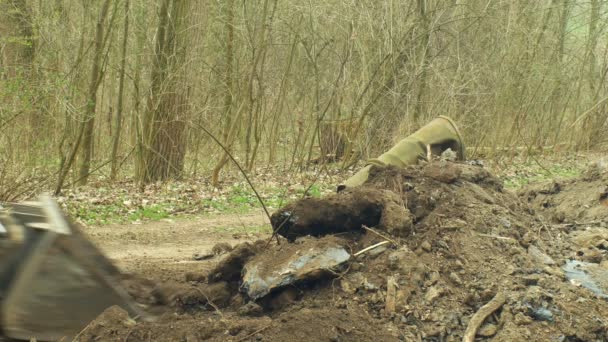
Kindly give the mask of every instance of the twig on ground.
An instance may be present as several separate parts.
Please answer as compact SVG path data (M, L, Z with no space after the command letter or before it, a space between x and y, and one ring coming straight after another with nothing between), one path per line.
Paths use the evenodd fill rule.
M515 242L517 242L517 240L513 238L500 236L499 235L485 234L481 233L477 233L478 236L493 238L503 240Z
M552 224L555 226L574 226L591 225L597 225L602 223L602 221L598 221L580 222L581 223L574 221L576 222L568 223Z
M467 327L463 338L463 342L474 342L476 334L481 325L487 317L500 308L506 301L506 295L500 291L495 297L486 304L479 309L471 318Z
M372 233L384 239L389 241L394 245L398 247L399 245L396 241L390 238L385 235L380 233L373 229L364 225L363 224L363 229Z
M375 244L364 249L354 254L355 257L359 256L359 255L363 254L368 251L376 248L386 244L390 243L390 241L382 241L382 242Z
M222 318L224 317L221 311L208 297L202 290L197 287L192 287L195 289L207 300L207 302Z
M268 325L262 328L257 330L250 334L236 341L239 342L244 341L249 338L252 337L257 334L271 327L271 324Z

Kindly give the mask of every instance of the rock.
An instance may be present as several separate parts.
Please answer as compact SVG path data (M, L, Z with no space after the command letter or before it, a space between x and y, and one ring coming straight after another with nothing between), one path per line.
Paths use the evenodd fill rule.
M532 318L526 315L521 312L518 312L514 317L514 321L517 325L521 326L522 325L527 325L532 323L533 322Z
M437 286L433 286L431 287L430 287L425 295L425 299L428 303L432 303L433 302L443 294L444 290L440 288Z
M427 252L431 252L432 248L431 244L427 241L425 241L421 243L420 247L423 251Z
M477 333L477 336L486 337L490 337L494 336L497 332L497 326L494 324L486 324L479 329Z
M386 201L378 227L383 230L394 236L402 236L404 237L409 235L414 225L414 215L403 204L399 203L398 200Z
M561 270L559 268L547 266L543 268L543 272L547 274L555 276L561 279L565 279L565 273Z
M340 282L341 289L346 293L351 295L354 294L357 290L357 286L356 286L352 283L349 281L345 279L341 279Z
M572 241L577 245L582 248L587 248L596 247L604 241L608 239L608 229L604 228L595 227L593 228L589 228L583 231L576 231L572 233L573 236Z
M243 282L241 287L253 300L263 297L276 289L302 281L310 281L333 275L332 271L337 271L340 266L344 264L350 259L351 255L330 236L321 239L309 238L303 239L301 244L289 244L285 246L273 246L275 250L253 258L245 264L243 271Z
M536 262L541 263L547 265L555 265L556 263L552 258L543 252L537 247L531 244L528 248L528 255L533 258Z
M540 321L544 321L553 322L553 313L549 310L545 308L541 307L537 308L530 308L529 311L530 316L535 320Z
M460 277L456 273L452 272L453 273L450 273L449 277L452 282L457 285L462 285L462 281Z

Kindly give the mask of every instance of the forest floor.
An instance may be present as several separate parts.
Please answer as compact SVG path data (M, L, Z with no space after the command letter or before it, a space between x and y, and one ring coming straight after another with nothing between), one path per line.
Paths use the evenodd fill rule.
M477 339L499 341L600 341L608 339L608 323L604 313L608 311L608 228L608 169L601 153L528 160L518 159L489 163L484 167L459 164L428 164L403 170L385 169L374 175L362 194L332 195L333 188L344 175L337 172L319 181L318 173L300 178L300 183L268 175L269 184L258 177L255 181L265 198L270 198L272 212L292 201L288 209L295 212L311 203L322 208L334 206L337 216L342 208L357 207L356 200L378 198L384 211L395 198L413 218L405 232L398 218L374 223L381 235L360 233L314 238L299 238L296 243L268 244L271 228L267 218L241 182L230 182L221 190L213 190L203 183L178 183L149 190L148 197L114 188L68 195L63 203L84 225L84 232L123 270L148 285L129 289L138 302L161 315L155 323L141 322L134 325L123 310L113 309L101 315L78 337L82 341L105 340L128 341L197 341L201 340L264 341L307 340L349 341L461 341L475 315L487 311L486 306L495 306L478 327ZM340 246L352 253L388 239L392 242L375 252L351 258L346 269L334 269L319 279L302 281L277 289L257 300L250 299L242 285L253 264L269 265L271 272L280 273L283 261L324 246ZM192 201L207 201L202 194L209 191L224 208L189 212L185 210L171 211L176 202L195 207ZM163 215L133 216L127 221L112 218L126 212L143 212L149 202L166 209ZM113 208L102 222L92 222L86 213L89 207ZM299 215L333 223L335 219L301 211ZM95 194L93 201L72 200ZM310 179L316 178L314 193L310 193ZM195 255L212 255L206 260L196 260ZM389 309L387 302L397 302ZM588 168L591 161L597 168Z

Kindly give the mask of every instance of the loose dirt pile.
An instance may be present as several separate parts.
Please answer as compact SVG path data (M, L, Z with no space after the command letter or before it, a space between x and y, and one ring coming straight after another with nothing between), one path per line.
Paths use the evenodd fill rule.
M584 225L608 225L608 165L604 162L600 161L590 165L581 177L565 180L557 180L530 186L518 194L534 208L553 223Z
M502 188L502 183L481 167L447 162L436 162L404 169L372 168L367 184L321 199L306 199L290 204L273 215L273 226L282 237L280 245L266 241L240 244L209 268L204 262L173 284L160 284L152 291L137 288L138 298L146 298L150 310L164 311L153 323L131 318L118 308L108 310L86 328L77 339L81 341L393 341L460 341L467 334L495 341L604 341L608 339L608 301L582 284L569 281L561 267L574 249L569 233L534 216L526 203Z

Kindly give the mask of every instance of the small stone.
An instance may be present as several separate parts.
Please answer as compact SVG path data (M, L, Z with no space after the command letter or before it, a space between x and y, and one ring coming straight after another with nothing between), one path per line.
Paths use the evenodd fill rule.
M263 309L261 306L254 302L250 302L238 308L238 313L240 316L244 316L259 317L263 315Z
M543 268L543 272L544 272L547 274L555 276L561 279L565 279L565 273L560 269L553 267L547 266Z
M536 262L541 263L547 265L554 265L556 264L554 260L549 256L543 252L537 247L531 244L528 248L528 253Z
M527 325L532 323L532 318L526 315L521 312L519 312L514 316L514 320L517 325Z
M431 272L429 276L429 283L430 285L434 285L439 281L440 277L440 276L439 272Z
M341 287L344 292L348 294L353 294L357 291L357 287L353 284L347 280L343 279L341 279L340 282Z
M540 321L544 321L553 322L553 313L549 310L545 308L539 307L541 308L530 308L529 312L534 320Z
M497 326L493 324L486 324L479 329L477 333L477 336L486 337L490 337L494 336L497 332Z
M456 273L452 272L453 273L450 273L449 277L452 282L457 285L461 285L462 283L462 281L460 277Z
M420 246L422 250L424 250L426 252L431 252L432 248L431 244L427 241L424 241Z
M433 302L443 294L443 290L440 288L436 286L431 286L425 295L425 299L428 303L432 303Z

